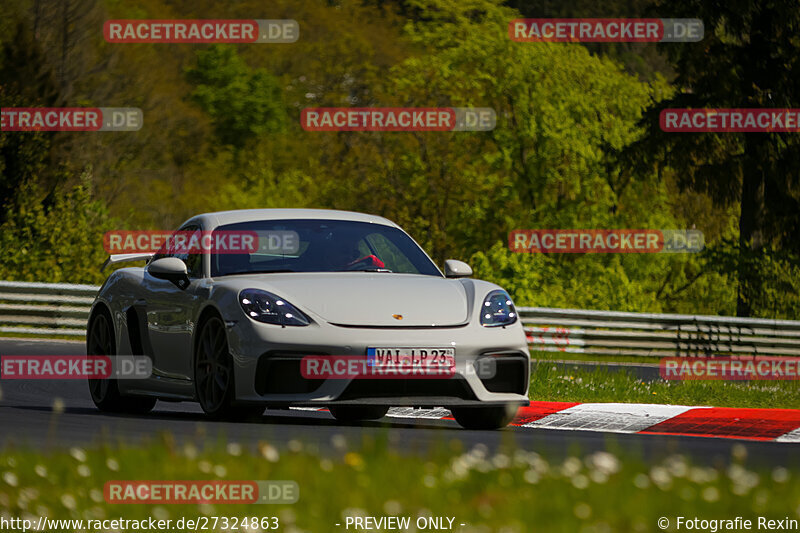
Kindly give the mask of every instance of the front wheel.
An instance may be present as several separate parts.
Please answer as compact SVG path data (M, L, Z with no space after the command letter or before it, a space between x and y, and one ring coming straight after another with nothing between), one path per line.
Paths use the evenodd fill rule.
M266 408L262 405L235 405L235 386L232 359L230 355L224 323L217 317L212 317L203 323L195 353L194 377L196 397L204 412L213 419L244 420L259 418Z
M467 429L480 430L494 430L502 428L508 425L515 418L518 408L514 405L508 404L506 405L486 407L455 407L451 409L453 415L456 421L463 427Z
M354 422L368 420L376 420L385 416L388 412L388 407L373 406L342 405L344 406L330 406L329 410L336 420L343 422Z
M101 411L117 413L145 414L153 409L157 400L154 398L142 397L122 396L119 390L117 380L111 379L89 379L88 383L91 396L94 403ZM114 356L116 351L115 338L110 313L104 309L100 309L93 317L90 323L87 334L87 355L108 356Z

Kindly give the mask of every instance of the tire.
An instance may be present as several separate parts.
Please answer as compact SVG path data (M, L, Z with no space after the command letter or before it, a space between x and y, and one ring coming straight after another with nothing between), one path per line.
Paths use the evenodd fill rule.
M194 381L196 397L201 407L208 417L218 420L245 420L259 418L266 408L262 405L235 405L235 385L232 359L230 355L224 323L218 316L212 316L202 323L194 355Z
M514 405L510 404L506 405L487 407L455 407L451 409L453 415L456 421L465 429L478 430L493 430L500 429L508 425L515 418L518 408Z
M336 420L343 422L355 422L367 420L376 420L386 416L389 407L375 406L344 405L346 406L330 406L329 410Z
M150 412L158 401L154 398L144 397L124 396L120 393L117 380L111 379L104 379L96 380L88 379L88 385L92 400L100 411L115 413L144 414ZM116 355L116 345L112 318L107 308L101 307L91 318L87 332L87 355L102 355L111 356Z

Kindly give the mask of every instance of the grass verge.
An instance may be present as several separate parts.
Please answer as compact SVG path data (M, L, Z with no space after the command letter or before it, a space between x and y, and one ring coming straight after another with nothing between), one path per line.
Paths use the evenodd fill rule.
M421 456L395 453L382 442L366 441L357 448L349 447L342 436L335 436L330 446L338 452L332 459L295 440L282 453L265 441L250 451L235 443L220 443L202 451L191 444L176 446L171 438L141 448L111 447L88 450L78 448L46 454L13 448L0 453L0 516L34 519L43 516L52 519L169 519L206 517L279 517L279 531L298 533L343 530L345 516L409 516L413 522L418 516L455 517L454 532L595 531L658 531L657 520L665 516L674 527L676 517L726 518L763 516L779 519L800 517L800 473L782 466L771 469L749 468L744 445L734 446L732 459L716 466L696 465L678 454L648 465L637 459L601 451L586 456L573 452L554 462L534 452L509 448L492 454L482 444L466 451L457 440ZM292 505L109 505L104 502L103 486L109 480L294 480L299 484L300 500ZM78 527L51 528L54 532Z
M587 370L571 368L567 369L560 365L541 363L533 366L531 381L530 398L535 401L649 403L687 405L703 405L723 407L774 408L800 409L800 382L796 380L776 381L642 381L626 370L612 371L602 368Z
M15 332L0 332L0 338L11 340L15 339L26 340L55 341L71 341L85 343L85 336L67 335L57 335L49 334L45 336L41 335Z

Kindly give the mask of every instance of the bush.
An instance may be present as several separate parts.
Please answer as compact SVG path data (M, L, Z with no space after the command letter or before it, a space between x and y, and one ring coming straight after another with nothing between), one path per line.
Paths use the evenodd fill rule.
M82 174L79 184L62 195L44 195L41 187L31 181L22 186L11 204L6 206L5 221L0 227L0 247L3 257L0 267L0 279L18 281L35 281L81 283L100 283L107 277L99 270L106 256L102 243L103 233L117 226L103 203L93 198L90 173Z

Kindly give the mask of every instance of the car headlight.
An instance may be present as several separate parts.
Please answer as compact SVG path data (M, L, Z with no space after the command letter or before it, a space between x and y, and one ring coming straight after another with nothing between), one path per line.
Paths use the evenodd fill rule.
M283 326L306 326L310 324L310 320L306 316L290 303L274 294L258 289L245 289L240 292L239 301L242 308L251 319L261 322Z
M517 315L515 307L509 295L503 290L494 290L487 295L483 302L481 309L480 323L484 326L489 327L506 326L512 324L517 321Z

